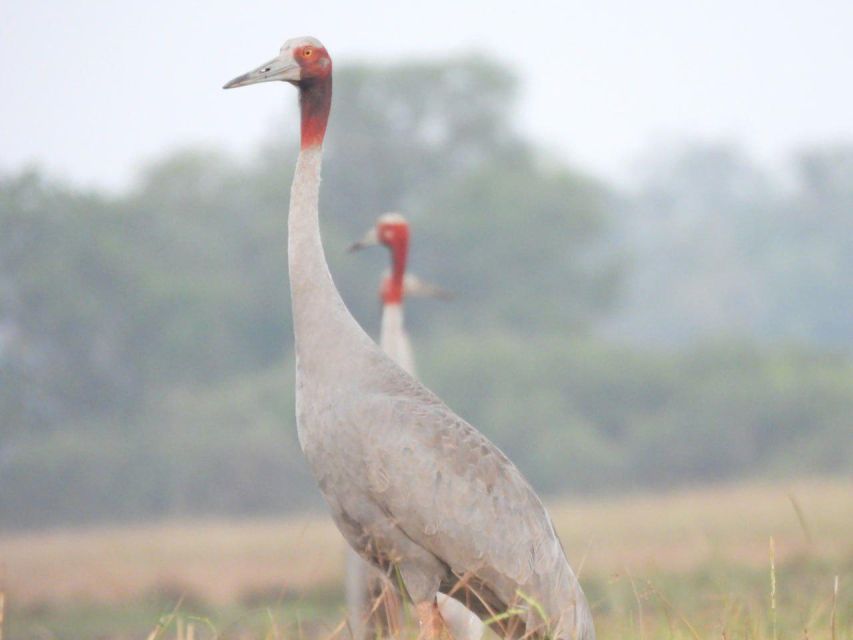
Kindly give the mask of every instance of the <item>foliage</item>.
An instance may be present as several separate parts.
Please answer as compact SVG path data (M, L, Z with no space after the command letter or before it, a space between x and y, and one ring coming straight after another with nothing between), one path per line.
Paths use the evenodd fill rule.
M619 230L620 244L631 257L625 300L613 318L613 331L640 340L675 344L722 334L749 336L763 340L790 340L848 350L853 341L853 214L853 146L806 150L793 160L788 184L761 171L734 146L706 145L663 151L649 161L641 187L625 201L623 224Z
M546 491L590 490L767 473L850 470L849 427L853 394L848 347L853 339L852 151L845 147L813 150L799 157L793 187L783 189L731 148L711 146L660 154L635 192L621 193L550 158L512 127L516 80L497 64L471 55L463 61L351 67L338 73L322 195L324 237L335 279L357 318L367 327L377 326L376 281L388 258L380 251L352 258L342 250L385 210L402 209L414 224L411 270L456 292L452 304L412 300L408 317L426 381L493 438ZM313 495L293 437L290 319L286 278L285 210L295 150L291 136L274 138L246 163L206 148L174 152L146 168L131 191L113 196L76 190L29 171L0 179L0 527L180 513L262 512L302 507ZM633 340L632 346L614 347L593 336Z
M554 337L534 339L496 333L441 336L420 345L423 379L464 417L479 427L514 460L537 488L547 493L610 491L640 486L675 487L687 482L709 482L728 478L853 472L848 416L853 415L853 363L845 357L816 355L799 350L758 349L740 345L711 345L682 353L646 352ZM197 392L175 391L144 417L106 434L93 428L18 441L0 475L0 512L12 516L3 522L8 527L173 515L262 514L319 506L318 495L299 450L294 425L292 362L277 368Z

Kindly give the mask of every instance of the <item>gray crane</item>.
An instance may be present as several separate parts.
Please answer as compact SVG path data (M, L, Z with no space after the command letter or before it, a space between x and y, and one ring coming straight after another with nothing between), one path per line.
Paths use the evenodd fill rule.
M322 148L332 99L332 61L324 46L313 37L288 40L274 59L224 85L228 89L266 81L285 81L298 87L301 116L301 147L292 184L288 225L288 258L296 354L296 418L300 444L336 523L346 540L361 556L385 572L398 572L408 596L414 602L423 638L450 637L435 600L438 592L453 596L485 620L502 636L589 640L595 637L590 610L544 505L514 464L490 441L382 352L352 317L335 286L326 261L319 228L319 200Z

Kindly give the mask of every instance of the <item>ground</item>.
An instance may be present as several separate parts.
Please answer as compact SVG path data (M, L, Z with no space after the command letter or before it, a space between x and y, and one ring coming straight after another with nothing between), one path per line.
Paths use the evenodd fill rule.
M593 609L599 638L727 638L853 638L853 483L843 479L732 485L617 497L555 501L549 505L572 565L579 573ZM5 640L36 638L272 638L283 637L310 638L346 637L342 592L343 542L328 518L321 514L308 517L243 521L197 521L0 535L1 587L6 595Z

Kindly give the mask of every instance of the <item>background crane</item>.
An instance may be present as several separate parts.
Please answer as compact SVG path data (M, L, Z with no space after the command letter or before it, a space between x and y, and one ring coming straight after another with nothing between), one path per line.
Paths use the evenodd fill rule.
M408 296L448 299L450 295L446 290L421 280L407 270L409 244L411 239L411 229L405 218L400 213L386 213L378 218L375 225L357 242L350 246L350 252L381 244L389 249L391 269L383 275L380 291L382 305L380 339L379 343L385 353L408 373L415 376L415 361L404 318L404 299ZM399 620L399 603L390 580L358 556L352 549L347 549L346 595L354 632L357 638L375 638L385 622ZM437 596L438 607L454 638L458 640L478 640L482 635L484 626L478 617L454 599L440 593Z

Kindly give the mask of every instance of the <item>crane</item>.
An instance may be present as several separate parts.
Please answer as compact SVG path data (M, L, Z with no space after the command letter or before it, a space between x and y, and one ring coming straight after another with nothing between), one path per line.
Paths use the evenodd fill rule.
M442 288L423 281L407 271L408 250L411 235L409 223L400 213L387 213L380 216L373 227L359 240L349 247L349 251L358 251L371 246L384 245L390 252L391 270L383 276L380 291L382 306L381 326L379 343L383 351L405 371L415 376L415 365L410 340L405 327L403 307L405 296L428 297L446 299L451 296ZM375 638L384 621L398 619L399 601L394 597L386 579L349 548L347 555L347 572L346 593L356 638ZM484 626L477 616L468 610L458 601L439 592L437 598L438 609L455 640L478 640L482 637Z
M404 325L403 310L403 297L429 297L441 299L451 298L449 292L435 285L425 282L407 270L408 252L411 232L410 227L404 216L394 212L381 215L374 226L359 240L349 247L350 253L381 244L389 249L391 264L390 270L383 277L380 289L382 308L380 339L380 346L401 368L411 375L415 376L415 366L410 341Z
M325 256L319 226L319 197L323 144L332 100L332 61L326 48L311 36L287 40L275 58L225 84L226 89L270 81L285 81L298 87L301 122L300 149L293 178L288 219L288 261L296 361L296 414L299 443L337 526L351 547L381 571L397 573L415 607L422 639L433 640L451 636L437 605L437 592L453 596L485 620L503 637L593 640L594 630L588 604L544 505L518 469L492 442L451 410L439 398L402 369L375 344L348 311L332 279Z

